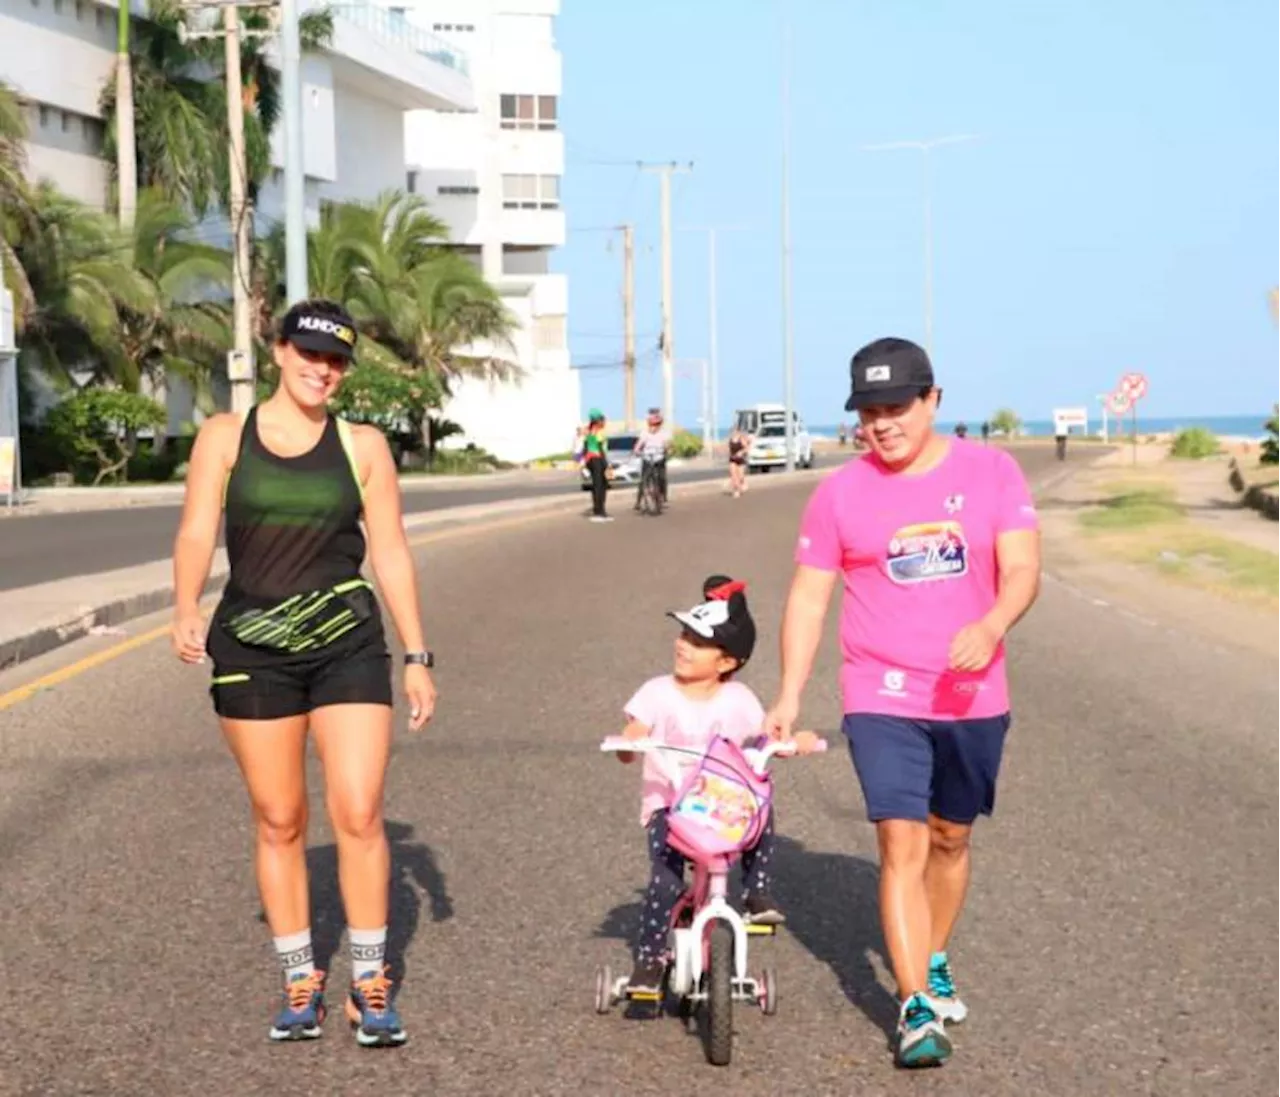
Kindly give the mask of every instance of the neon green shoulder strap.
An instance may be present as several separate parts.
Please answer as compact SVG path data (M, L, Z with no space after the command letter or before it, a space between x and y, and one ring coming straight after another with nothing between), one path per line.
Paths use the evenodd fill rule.
M237 440L237 456L243 444L243 431L249 414L248 410L239 413L240 425L240 433ZM225 511L227 493L234 466L234 461L232 468L227 470L224 480L222 494L222 506Z
M335 421L341 444L345 453L362 502L364 502L364 486L361 480L351 427L346 420L335 416Z

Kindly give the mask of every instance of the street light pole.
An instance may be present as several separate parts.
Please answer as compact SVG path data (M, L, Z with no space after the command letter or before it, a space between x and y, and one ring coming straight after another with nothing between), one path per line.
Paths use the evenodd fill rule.
M708 304L711 411L712 422L711 445L711 455L714 456L714 449L718 440L719 381L718 350L718 264L717 255L718 233L745 230L750 226L738 224L734 225L685 226L684 231L705 231L708 235Z
M925 348L931 359L933 355L933 235L932 186L930 152L939 146L977 141L977 135L957 134L923 141L912 140L862 146L862 152L890 151L907 149L921 152L923 159L924 266L924 306Z
M784 14L782 73L782 208L781 212L782 232L782 293L786 470L793 473L795 467L794 440L794 376L791 269L790 180L790 153L791 131L790 106L790 79L791 27L789 17Z

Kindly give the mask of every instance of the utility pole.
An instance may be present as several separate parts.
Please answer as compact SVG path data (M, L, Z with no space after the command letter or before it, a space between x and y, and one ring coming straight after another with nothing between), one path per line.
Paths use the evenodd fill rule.
M227 374L231 389L231 411L246 412L254 403L256 373L253 349L250 292L251 268L249 240L251 214L247 201L247 173L244 144L244 98L241 67L241 41L246 36L269 37L273 30L256 31L242 29L239 18L239 7L272 9L275 0L190 0L180 6L183 12L213 7L222 9L222 30L191 31L181 22L178 35L182 41L223 36L224 50L226 103L229 134L229 192L228 211L232 236L233 349L227 355Z
M634 232L632 224L625 224L619 227L623 234L624 271L623 284L624 328L624 415L627 430L633 429L635 422L635 368L636 364L635 339L634 262Z
M290 305L308 297L307 230L305 212L305 153L303 134L299 0L280 0L282 80L281 91L283 101L286 253L286 302Z
M666 421L674 426L674 360L672 330L672 275L671 252L671 174L692 172L692 162L685 166L671 162L666 164L649 165L642 163L638 165L641 170L658 172L660 176L661 223L662 239L662 332L663 410Z
M249 219L246 201L246 168L244 142L240 33L238 11L234 3L223 7L228 122L230 139L229 210L234 241L233 294L234 366L229 358L228 373L231 384L231 410L235 413L247 413L254 403L256 370L254 362L248 285L251 275L249 247Z
M0 256L0 491L6 495L6 507L11 510L21 491L20 440L20 421L18 408L15 307L11 292L5 286L3 256Z

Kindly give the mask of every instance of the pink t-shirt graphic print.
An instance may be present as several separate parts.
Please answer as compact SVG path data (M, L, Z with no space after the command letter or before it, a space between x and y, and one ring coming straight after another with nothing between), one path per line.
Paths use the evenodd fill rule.
M961 628L982 618L994 605L997 594L996 538L1005 531L1037 529L1039 519L1018 463L1004 450L955 438L938 466L919 476L891 473L871 454L852 461L824 480L811 497L803 518L795 558L796 563L844 574L844 595L841 620L842 684L845 712L873 713L927 719L983 718L1007 713L1009 704L1003 643L984 672L953 672L948 668L950 643Z

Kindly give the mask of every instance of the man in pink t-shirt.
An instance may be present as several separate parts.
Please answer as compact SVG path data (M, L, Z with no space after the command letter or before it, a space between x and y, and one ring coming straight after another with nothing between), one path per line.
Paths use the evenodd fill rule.
M857 411L871 450L826 478L808 501L795 554L796 569L784 619L782 684L766 725L773 734L790 735L821 636L825 613L838 576L845 587L841 622L843 727L881 852L880 914L901 1000L896 1058L904 1066L937 1065L952 1052L943 1022L962 1022L968 1011L956 994L946 948L969 882L969 833L978 814L991 814L1005 735L1010 724L1003 638L1035 600L1040 580L1038 518L1020 467L1006 451L934 432L940 395L926 351L909 341L889 338L866 345L851 359L852 391L845 410Z

